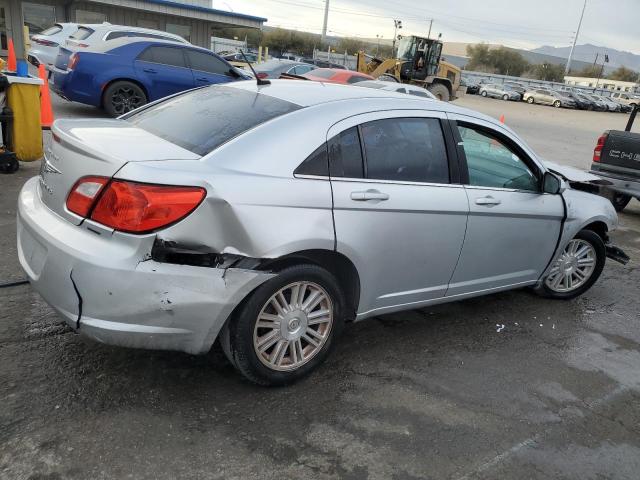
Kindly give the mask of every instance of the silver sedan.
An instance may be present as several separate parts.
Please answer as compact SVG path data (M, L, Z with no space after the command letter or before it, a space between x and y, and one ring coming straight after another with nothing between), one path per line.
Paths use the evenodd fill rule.
M586 292L600 276L608 253L619 258L623 254L608 244L608 233L617 226L616 212L606 199L569 187L568 174L548 167L513 131L491 118L454 105L382 90L290 80L275 80L265 86L249 81L185 92L144 107L117 119L57 120L40 174L25 183L18 200L18 257L34 289L77 331L100 342L129 347L178 350L195 354L206 353L218 338L231 363L251 381L264 385L287 384L306 375L325 360L346 322L523 287L552 298L569 299Z

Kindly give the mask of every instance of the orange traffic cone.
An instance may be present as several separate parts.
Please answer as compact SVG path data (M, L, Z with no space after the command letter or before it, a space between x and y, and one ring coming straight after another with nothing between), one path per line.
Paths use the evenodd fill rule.
M48 79L44 65L41 63L38 68L38 74L43 83L40 88L41 110L41 125L42 129L50 129L54 119L51 102Z
M8 55L7 70L13 72L15 72L17 69L16 54L15 56L14 44L12 38L9 38L8 43Z
M505 122L505 117L503 113L502 115L501 115L499 120L501 124L504 124Z

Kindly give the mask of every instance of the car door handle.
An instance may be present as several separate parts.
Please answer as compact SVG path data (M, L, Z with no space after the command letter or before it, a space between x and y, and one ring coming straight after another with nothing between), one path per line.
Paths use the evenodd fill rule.
M155 73L153 74L157 73L157 70L150 68L144 68L143 71L147 73Z
M207 82L211 81L208 78L204 77L199 77L201 78L196 78L196 81Z
M494 198L491 196L487 196L485 197L478 198L474 201L477 205L481 205L490 206L497 205L501 204L501 200Z
M385 201L389 199L389 195L385 193L375 190L369 190L365 191L357 191L351 192L350 198L355 201L367 201L374 200Z

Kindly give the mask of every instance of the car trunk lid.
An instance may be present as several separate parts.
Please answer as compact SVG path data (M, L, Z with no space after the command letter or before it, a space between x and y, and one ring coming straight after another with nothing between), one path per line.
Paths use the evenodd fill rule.
M43 201L51 210L75 224L81 223L82 218L66 210L66 199L75 182L85 176L99 176L112 177L121 167L130 162L173 160L197 160L200 156L137 127L124 120L115 119L57 120L52 129L52 138L45 150L45 155L40 172L40 194Z

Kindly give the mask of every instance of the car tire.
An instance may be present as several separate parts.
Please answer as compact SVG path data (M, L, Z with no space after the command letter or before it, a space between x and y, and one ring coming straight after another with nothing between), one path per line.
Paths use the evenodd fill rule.
M145 92L138 84L128 81L115 81L107 87L103 95L102 103L105 110L110 116L115 117L120 116L149 102Z
M553 106L556 108L561 108L562 106L562 104L560 100L556 100L555 102L554 100Z
M337 281L333 275L321 267L310 264L302 264L283 269L277 275L260 286L239 306L226 326L227 331L221 336L226 344L224 350L230 361L245 378L256 384L264 386L279 386L291 384L308 375L325 361L341 332L344 322L345 300ZM312 308L302 308L307 301ZM324 322L311 324L307 322L318 322L319 318ZM314 306L319 297L321 302Z
M604 196L609 199L617 212L622 212L629 203L631 201L632 197L628 195L610 190L606 192Z
M533 97L531 96L529 97L528 97L526 101L527 101L527 103L532 105L533 103L534 105L535 101Z
M569 300L578 297L587 291L600 277L606 261L606 247L601 237L596 233L590 230L581 230L569 243L547 276L536 290L537 293L548 298ZM582 267L581 273L588 275L577 284L571 285L574 278L581 278L574 272ZM562 272L565 267L573 269L567 274ZM566 281L569 277L572 281ZM581 266L580 262L585 262ZM556 285L558 280L560 284Z
M450 99L450 94L449 90L445 85L438 83L430 85L427 89L438 99L447 103ZM485 94L486 97L486 91Z
M509 100L509 96L506 94L505 93L502 97L502 98L504 101L508 101Z
M488 95L486 91L482 91L480 94L481 96L486 98Z

